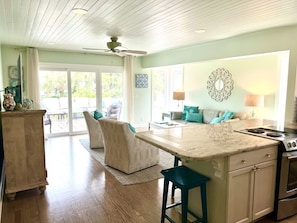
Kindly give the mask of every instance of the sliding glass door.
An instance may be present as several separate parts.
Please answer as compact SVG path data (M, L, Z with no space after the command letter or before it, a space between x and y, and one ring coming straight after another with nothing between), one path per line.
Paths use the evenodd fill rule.
M80 132L86 130L86 125L83 114L83 111L94 111L96 108L96 72L75 71L71 71L70 74L71 85L70 83L71 94L68 95L71 97L70 103L69 122L70 132Z
M97 109L101 111L105 116L116 108L120 108L116 118L119 118L122 104L122 72L116 72L91 71L75 69L58 69L48 68L40 70L41 101L42 107L47 110L45 125L45 131L49 136L85 133L87 129L83 114L83 111L93 112Z
M102 82L102 111L105 117L106 116L113 116L117 118L117 119L121 119L122 112L123 92L123 85L122 87L123 80L122 73L110 72L104 72L101 74Z
M43 109L47 111L45 116L47 121L45 123L45 132L51 134L59 134L69 132L69 115L68 92L68 84L67 71L59 70L48 70L44 71L40 71L40 81L41 105Z

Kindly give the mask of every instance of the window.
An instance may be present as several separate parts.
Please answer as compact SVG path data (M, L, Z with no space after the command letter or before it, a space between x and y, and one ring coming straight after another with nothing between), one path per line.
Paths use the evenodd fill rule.
M173 95L173 91L178 90L183 90L183 65L179 65L175 66L156 68L152 69L152 120L161 120L162 112L170 110L178 110L177 102L172 99Z

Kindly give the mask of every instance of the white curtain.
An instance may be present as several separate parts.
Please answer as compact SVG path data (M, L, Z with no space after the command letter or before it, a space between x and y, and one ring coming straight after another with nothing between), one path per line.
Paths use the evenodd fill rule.
M33 100L33 108L36 109L41 109L41 104L39 82L39 61L38 50L35 48L27 48L27 82L29 82L25 85L28 86L27 93L27 97L32 100Z
M123 119L128 122L133 123L134 119L134 113L133 86L133 77L132 79L133 71L133 56L125 56L124 61L124 85L123 89L124 91L124 95L123 112Z

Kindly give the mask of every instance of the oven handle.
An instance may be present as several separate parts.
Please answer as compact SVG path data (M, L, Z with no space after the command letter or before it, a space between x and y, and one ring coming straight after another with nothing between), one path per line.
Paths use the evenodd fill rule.
M293 156L288 156L287 158L288 160L295 159L297 158L297 155Z

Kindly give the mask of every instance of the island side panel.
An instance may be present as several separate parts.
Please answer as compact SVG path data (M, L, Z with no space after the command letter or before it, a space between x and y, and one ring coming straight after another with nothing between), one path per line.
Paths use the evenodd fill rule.
M222 157L215 160L203 161L189 161L183 162L183 166L184 165L206 176L210 177L210 181L207 182L207 202L208 218L208 222L215 222L226 223L227 203L226 205L227 199L227 169L228 161L227 157ZM201 204L200 189L196 188L190 191L189 196L189 206L192 211L197 214L201 216ZM214 167L218 162L221 170L221 175L218 174Z

